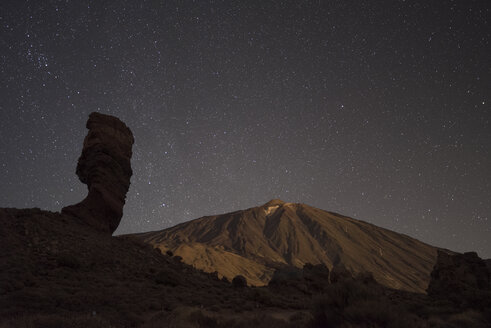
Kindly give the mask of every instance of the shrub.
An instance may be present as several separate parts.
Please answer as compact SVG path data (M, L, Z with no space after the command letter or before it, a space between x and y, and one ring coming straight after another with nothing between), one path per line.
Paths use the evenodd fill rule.
M304 325L299 325L296 323L290 323L285 321L281 319L275 318L270 315L263 313L256 313L252 318L248 317L239 319L240 321L223 325L223 327L243 328L250 327L262 328L281 327L286 328L301 327Z
M211 273L209 273L209 277L213 280L218 281L220 281L220 279L218 275L218 273L219 272L215 271Z
M27 315L9 320L1 320L0 328L22 328L63 328L67 327L82 328L97 328L112 327L111 323L104 319L96 316L84 315L81 314L68 317L56 314L38 314L34 315Z
M273 275L270 281L269 280L269 285L274 286L287 285L291 283L297 283L301 280L303 276L303 272L302 270L295 267L284 267L286 268L281 268L276 270Z
M289 319L290 322L297 322L302 321L306 319L306 314L302 312L296 312L290 316Z
M402 309L392 306L386 299L379 300L375 299L371 299L356 304L345 309L344 314L344 318L347 318L349 322L359 325L369 323L373 326L378 327L388 327L399 328L407 327L407 328L419 326L417 323L418 319L416 316L406 313Z
M216 305L214 305L210 307L209 310L213 312L218 312L220 311L220 307Z
M487 326L486 320L482 314L473 310L467 310L467 311L450 316L448 322L450 325L450 327L468 327L483 328Z
M199 310L194 312L193 311L190 315L190 319L192 323L193 322L197 323L199 327L218 327L218 324L216 319L208 316L201 311Z
M177 276L173 272L165 271L161 271L155 275L154 280L157 284L161 284L173 287L179 285L179 280Z
M78 258L70 254L60 254L57 259L57 263L59 266L66 267L73 269L77 269L81 267L81 264Z
M152 310L162 310L162 305L156 300L149 300L146 304L147 309Z
M313 319L311 323L311 327L336 327L365 325L371 327L411 327L418 326L418 318L408 313L401 308L394 306L383 294L377 285L367 285L360 281L348 279L329 286L324 294L315 299L313 304L312 313Z
M262 288L258 288L253 290L252 296L254 301L260 303L264 305L269 306L273 305L273 300L274 298L272 294L268 289Z
M232 285L237 288L242 288L247 286L247 281L245 277L241 275L238 275L234 277L232 281Z

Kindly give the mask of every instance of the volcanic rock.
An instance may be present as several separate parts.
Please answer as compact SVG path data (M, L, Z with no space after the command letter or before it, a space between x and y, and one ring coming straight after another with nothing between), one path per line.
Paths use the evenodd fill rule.
M86 126L89 131L84 141L82 153L78 161L76 172L81 182L88 185L88 196L79 203L63 208L61 213L78 218L92 227L98 230L112 234L118 226L122 217L126 194L129 188L132 172L130 160L132 155L132 147L134 140L131 130L125 124L115 117L94 112L90 114Z
M488 270L491 274L491 259L488 259L484 260L488 268Z
M321 279L326 281L326 284L329 280L329 270L325 264L321 264L313 265L309 263L307 263L303 268L303 274L304 278L308 280L312 280L317 277L321 278Z
M330 281L331 283L335 283L349 279L352 279L353 277L352 273L342 264L340 263L335 265L334 265L330 274Z
M300 281L303 277L303 270L293 266L286 266L277 269L274 273L268 285L270 286L279 285L286 285L292 282L296 282Z
M437 261L431 274L431 279L427 291L429 295L447 295L450 293L464 293L481 290L491 290L491 280L490 273L485 262L474 252L470 252L462 254L449 254L443 251L438 251Z

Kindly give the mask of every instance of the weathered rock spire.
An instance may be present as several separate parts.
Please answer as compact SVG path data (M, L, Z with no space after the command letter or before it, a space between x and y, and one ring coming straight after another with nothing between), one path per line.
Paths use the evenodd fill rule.
M82 153L78 161L76 172L81 182L88 185L88 195L84 200L77 204L63 208L62 213L79 218L96 229L113 234L118 226L122 217L126 194L129 188L132 172L131 165L132 147L134 140L131 130L121 121L115 117L94 112L90 114L86 126L89 131L84 140Z

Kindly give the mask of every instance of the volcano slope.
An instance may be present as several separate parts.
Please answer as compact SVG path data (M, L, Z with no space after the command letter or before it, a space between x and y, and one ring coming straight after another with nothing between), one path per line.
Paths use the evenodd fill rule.
M182 257L184 262L207 272L217 271L219 275L230 279L239 274L244 276L250 284L259 286L267 284L276 269L286 266L303 267L306 263L317 264L323 263L329 268L342 263L352 273L370 271L378 282L388 287L417 292L424 292L428 286L430 274L436 260L437 248L404 235L357 220L334 213L318 209L304 204L286 203L280 200L272 200L261 206L216 216L209 216L186 222L165 230L131 235L165 252L169 250Z
M0 209L0 328L79 327L144 327L148 328L167 327L351 327L488 327L491 322L491 291L476 298L476 289L469 289L467 298L458 293L450 298L445 295L447 282L452 282L453 273L446 275L441 290L433 296L391 289L378 284L366 275L360 279L348 277L334 280L326 267L307 265L293 275L264 287L244 287L220 280L216 274L208 274L181 262L177 256L164 255L146 244L129 237L114 237L70 216L36 209ZM451 273L462 271L460 266L452 270L445 261L443 269ZM472 280L472 270L466 270L466 280Z

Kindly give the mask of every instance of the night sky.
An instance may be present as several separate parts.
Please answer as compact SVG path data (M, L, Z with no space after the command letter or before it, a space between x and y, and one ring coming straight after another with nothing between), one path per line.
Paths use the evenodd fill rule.
M459 251L475 250L485 258L491 258L491 1L130 1L6 1L0 2L0 183L0 207L36 207L57 211L86 197L86 188L75 175L89 112L97 111L120 117L132 130L136 139L132 163L134 173L122 221L116 234L162 229L190 219L257 206L273 198L304 203L357 218L414 237L431 244Z

